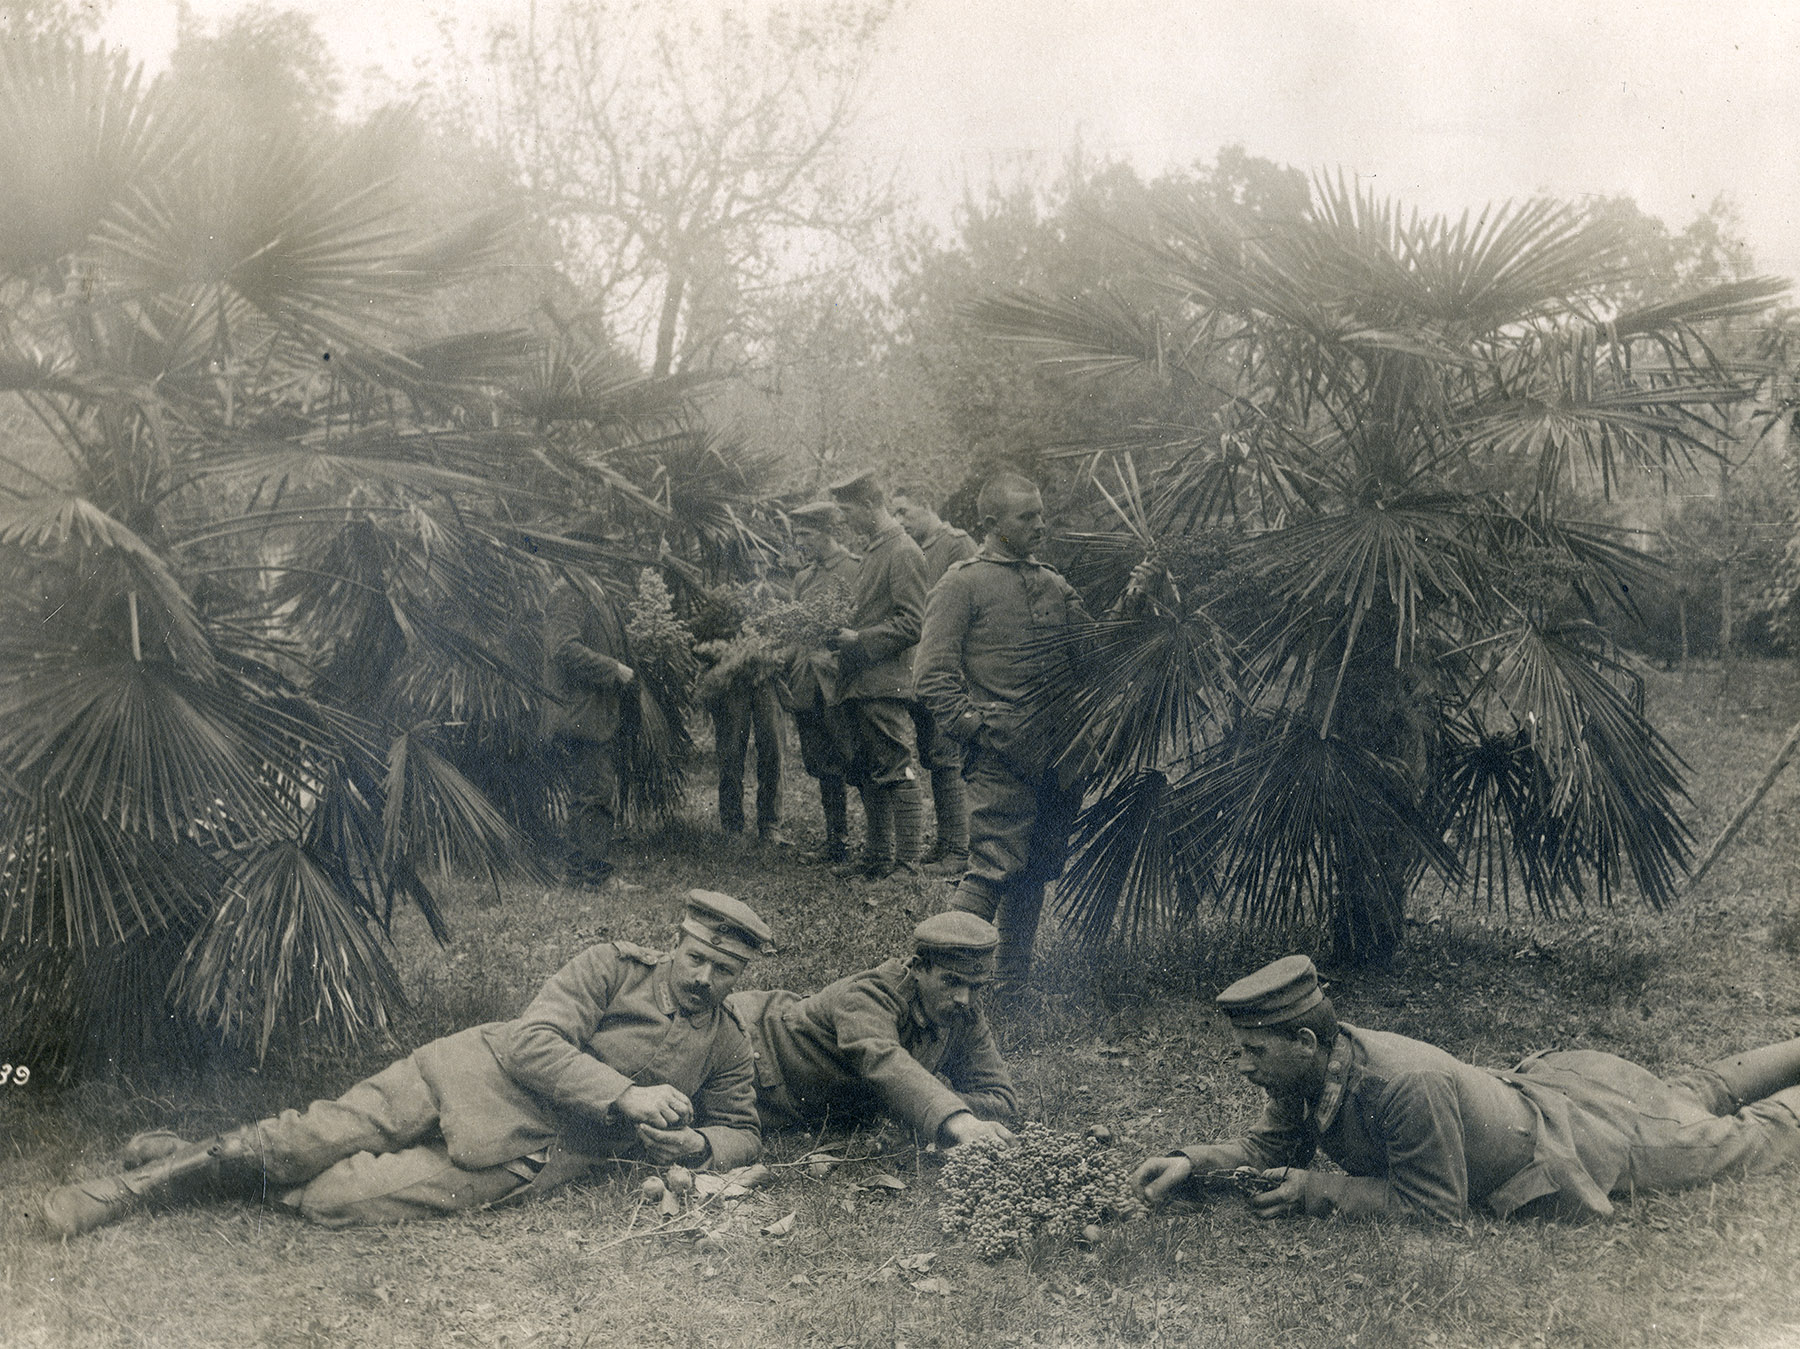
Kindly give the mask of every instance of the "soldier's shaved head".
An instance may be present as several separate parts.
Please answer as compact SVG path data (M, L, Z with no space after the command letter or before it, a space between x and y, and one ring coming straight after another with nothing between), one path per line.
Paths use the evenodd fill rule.
M978 514L983 521L999 516L1010 505L1041 496L1038 485L1017 472L1005 471L994 476L983 486L977 501Z

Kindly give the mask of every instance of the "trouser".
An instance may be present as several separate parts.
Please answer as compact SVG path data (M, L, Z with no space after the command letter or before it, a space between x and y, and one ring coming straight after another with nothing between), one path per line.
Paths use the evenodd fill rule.
M856 755L851 774L863 798L867 828L863 861L868 866L916 863L921 853L923 806L914 746L916 730L907 701L896 698L858 698L847 703L856 735Z
M313 1221L329 1227L391 1223L441 1215L493 1204L530 1186L535 1168L523 1161L470 1170L453 1164L440 1132L438 1102L410 1055L360 1082L334 1100L315 1101L304 1111L287 1110L250 1128L269 1189L279 1191L279 1201Z
M829 777L848 778L855 753L856 737L848 709L845 705L826 706L816 703L812 707L795 710L793 715L804 769L811 776L822 779Z
M1722 1059L1694 1071L1665 1079L1638 1065L1596 1050L1555 1051L1533 1056L1515 1070L1517 1083L1537 1097L1554 1156L1573 1151L1587 1171L1614 1195L1640 1190L1675 1190L1800 1162L1800 1038ZM1551 1213L1589 1214L1591 1203L1568 1203L1561 1195L1548 1206ZM1545 1090L1568 1101L1568 1113L1545 1109Z
M1757 1173L1800 1161L1800 1038L1719 1060L1699 1070L1668 1080L1669 1087L1692 1096L1706 1114L1693 1118L1656 1118L1647 1123L1632 1142L1628 1184L1643 1189L1680 1189L1728 1176Z
M759 832L780 826L782 815L781 797L783 769L778 701L768 681L759 681L735 687L709 705L715 731L719 768L718 797L720 823L727 832L741 832L745 826L743 799L745 770L752 731L756 747L756 824Z
M610 871L609 853L615 829L620 791L613 744L564 738L561 743L570 765L571 798L567 839L568 857L571 868L587 878L600 879Z
M969 868L951 905L992 921L1000 932L996 974L1003 984L1017 984L1028 975L1046 884L1059 878L1068 856L1069 838L1081 806L1081 790L1061 788L1049 773L1028 781L992 753L978 752L971 759L967 774L970 837Z
M937 831L934 852L937 857L966 858L969 848L969 825L967 799L964 787L961 745L943 733L925 703L916 701L911 706L920 763L929 773Z

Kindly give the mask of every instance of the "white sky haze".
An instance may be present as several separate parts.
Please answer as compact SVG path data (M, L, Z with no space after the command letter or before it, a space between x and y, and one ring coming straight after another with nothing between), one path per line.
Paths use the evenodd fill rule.
M1211 157L1225 143L1307 171L1348 172L1405 201L1442 211L1546 191L1562 197L1627 194L1678 230L1719 193L1735 202L1761 269L1800 277L1800 164L1789 135L1800 123L1800 0L1747 0L1707 6L1663 0L1480 0L919 0L903 0L873 73L862 136L872 157L900 162L902 182L940 219L966 183L1026 173L1048 178L1078 136L1092 154L1128 158L1147 174ZM282 6L315 15L353 90L403 88L441 65L443 23L472 46L487 23L524 14L528 0L287 0ZM175 39L175 0L119 0L103 31L158 67ZM232 0L190 0L193 12L210 20L240 7ZM386 81L364 82L369 67L386 71Z

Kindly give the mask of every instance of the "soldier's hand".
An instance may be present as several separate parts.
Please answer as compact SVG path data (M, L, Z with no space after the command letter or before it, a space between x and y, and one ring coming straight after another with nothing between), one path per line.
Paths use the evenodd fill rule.
M982 1120L969 1111L961 1111L946 1119L940 1129L940 1135L948 1140L947 1146L955 1146L978 1141L990 1141L1006 1146L1016 1141L1015 1135L1002 1124L994 1121Z
M617 673L620 687L628 687L636 680L636 672L634 668L620 661Z
M1263 1171L1260 1176L1267 1181L1279 1181L1275 1188L1250 1196L1250 1204L1259 1217L1272 1218L1302 1215L1305 1211L1305 1193L1308 1171L1300 1168L1278 1168Z
M858 630L849 628L841 628L833 635L832 642L834 648L840 648L852 645L857 641L859 635Z
M1187 1181L1193 1172L1193 1163L1185 1155L1176 1154L1167 1156L1148 1158L1132 1172L1131 1183L1145 1203L1152 1206L1162 1203L1174 1190Z
M637 1138L650 1159L660 1164L674 1163L704 1153L708 1145L704 1136L692 1128L661 1129L640 1123L636 1129Z
M676 1088L665 1084L627 1087L614 1102L612 1108L617 1115L633 1123L666 1129L691 1123L694 1112L691 1100Z

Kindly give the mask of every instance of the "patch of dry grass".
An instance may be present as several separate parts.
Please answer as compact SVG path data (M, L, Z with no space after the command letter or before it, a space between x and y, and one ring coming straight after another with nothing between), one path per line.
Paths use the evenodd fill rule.
M753 969L750 982L808 988L901 949L912 922L942 897L924 883L853 889L793 860L688 824L624 850L630 887L596 897L558 889L513 890L498 907L471 889L455 898L456 940L442 951L411 925L399 937L414 1008L389 1044L352 1057L310 1055L258 1074L224 1064L202 1079L0 1094L0 1345L831 1346L835 1345L1560 1346L1774 1346L1800 1343L1800 1170L1623 1204L1615 1221L1583 1227L1476 1220L1463 1227L1258 1221L1234 1198L1113 1229L1093 1251L1053 1246L989 1267L937 1230L933 1156L892 1130L847 1140L859 1158L821 1180L792 1165L816 1140L773 1138L777 1183L745 1205L657 1232L637 1206L628 1169L539 1201L412 1228L327 1233L268 1209L238 1203L140 1216L68 1245L40 1242L17 1220L18 1198L67 1176L104 1170L106 1152L133 1129L162 1124L201 1131L343 1087L409 1045L476 1021L511 1014L564 958L600 937L662 941L685 888L700 883L748 896L778 928L783 953ZM1702 888L1664 915L1621 910L1550 924L1422 896L1409 944L1390 970L1328 970L1346 1019L1432 1039L1476 1062L1499 1066L1550 1045L1606 1047L1661 1069L1800 1033L1794 857L1797 775L1784 779ZM1285 944L1207 923L1136 957L1051 946L1038 989L998 1021L1031 1115L1062 1126L1108 1121L1135 1155L1239 1128L1257 1109L1257 1095L1228 1067L1228 1033L1208 1009L1212 991ZM1717 671L1654 677L1655 711L1694 769L1692 826L1703 847L1755 780L1800 708L1792 667L1743 664L1720 701ZM802 778L790 789L803 845L815 814ZM792 1234L766 1237L760 1227L792 1211ZM904 1180L899 1193L863 1187L878 1172Z

